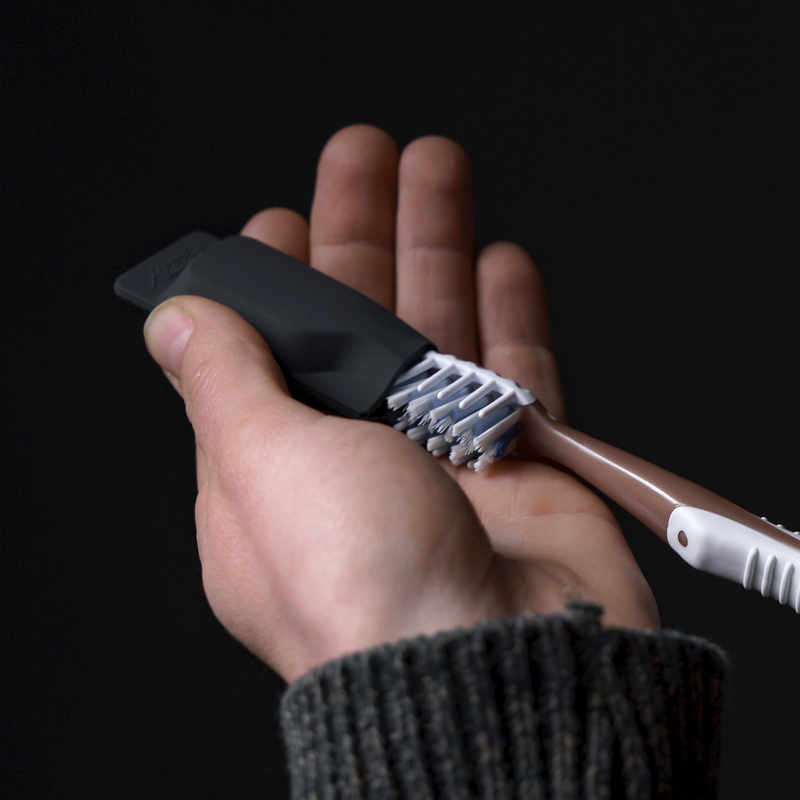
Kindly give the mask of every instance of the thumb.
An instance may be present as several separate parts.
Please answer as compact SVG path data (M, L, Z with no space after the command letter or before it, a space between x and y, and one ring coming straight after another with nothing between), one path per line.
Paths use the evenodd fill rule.
M283 431L294 421L307 420L308 413L319 415L290 397L282 373L265 342L255 329L231 309L207 299L191 296L178 296L168 300L153 310L145 324L144 334L148 350L183 398L200 447L209 455L218 454L221 448L236 441L245 428L252 430L250 423L258 423L261 431Z

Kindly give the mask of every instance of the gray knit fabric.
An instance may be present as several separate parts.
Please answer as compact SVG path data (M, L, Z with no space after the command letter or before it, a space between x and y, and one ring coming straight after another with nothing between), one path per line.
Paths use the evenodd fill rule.
M570 604L571 614L547 616L524 615L480 624L473 628L420 637L348 656L319 667L293 684L282 699L281 715L295 800L428 800L583 798L715 798L720 760L721 692L726 659L720 649L704 640L674 632L603 629L600 624L601 608L587 604Z

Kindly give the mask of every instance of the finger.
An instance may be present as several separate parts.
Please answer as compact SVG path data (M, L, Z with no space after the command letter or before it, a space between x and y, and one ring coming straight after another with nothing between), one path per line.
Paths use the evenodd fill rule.
M483 366L514 380L530 390L557 418L566 419L566 409L557 364L553 354L549 315L544 284L533 261L523 248L508 242L499 242L485 248L480 254L477 263L477 284L481 359Z
M394 300L394 248L398 151L396 144L384 131L368 125L354 125L341 130L328 141L320 157L310 225L311 265L359 291L392 311Z
M288 208L271 208L262 211L253 216L242 229L241 235L256 239L279 250L296 259L308 263L309 257L308 222L298 213Z
M416 140L406 147L400 159L397 233L396 314L434 342L440 350L474 362L478 358L474 298L474 229L470 162L464 150L456 143L443 137L428 136Z
M152 312L145 325L145 337L150 354L171 376L172 382L185 401L188 416L194 428L197 444L205 455L202 467L207 473L232 454L265 459L280 449L278 445L299 425L321 415L289 397L283 376L269 349L257 332L231 309L203 298L180 295L162 304Z

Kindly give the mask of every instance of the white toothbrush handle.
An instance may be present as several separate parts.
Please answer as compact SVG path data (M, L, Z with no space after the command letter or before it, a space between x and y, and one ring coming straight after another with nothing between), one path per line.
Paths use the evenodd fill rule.
M741 583L747 589L753 588L783 604L789 604L800 614L800 536L795 545L769 537L745 525L710 511L689 506L678 506L670 516L667 528L668 543L689 564L700 570ZM797 535L776 526L774 527L793 538Z

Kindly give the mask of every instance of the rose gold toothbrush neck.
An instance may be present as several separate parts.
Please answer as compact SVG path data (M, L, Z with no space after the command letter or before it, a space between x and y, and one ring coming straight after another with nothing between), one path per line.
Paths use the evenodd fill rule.
M679 502L663 488L663 476L670 474L639 458L575 430L551 416L539 401L525 407L519 424L520 436L519 453L524 456L536 455L551 459L573 471L624 507L666 541L666 527L670 515ZM624 497L626 502L621 502L619 497Z
M708 490L694 483L631 454L586 435L551 417L539 401L523 408L518 426L519 438L518 452L524 457L538 456L550 459L570 469L624 508L666 542L668 518L675 508L683 505L707 510L746 525L776 540L789 543L796 548L798 544L787 533Z

